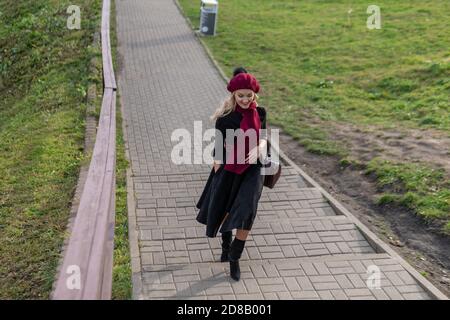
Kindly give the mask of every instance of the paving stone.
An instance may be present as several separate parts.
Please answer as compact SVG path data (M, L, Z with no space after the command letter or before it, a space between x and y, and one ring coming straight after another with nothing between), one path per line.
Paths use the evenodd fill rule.
M313 283L314 288L319 291L320 290L341 289L338 283L336 282L321 282L319 283Z
M330 290L321 290L319 291L318 292L318 293L321 299L324 300L335 300L334 296L333 295Z
M209 118L217 106L218 98L228 96L227 87L173 1L124 0L116 2L117 20L118 50L124 62L118 83L121 96L127 148L129 153L134 191L135 209L140 259L133 258L133 268L141 277L142 297L146 299L381 299L425 299L430 298L396 259L379 257L350 219L343 215L339 216L318 189L310 186L292 166L285 165L276 189L264 189L258 207L258 214L241 260L241 281L235 282L229 278L229 264L218 262L221 251L220 238L206 238L205 228L195 220L198 210L195 205L211 172L211 165L206 163L188 164L177 164L172 161L171 155L174 144L171 137L174 130L183 128L194 134L194 121L199 121L204 129L214 127ZM379 266L381 273L381 289L368 290L366 282L367 268L370 264ZM201 146L196 144L189 155L192 160L201 155Z
M343 290L330 290L331 294L333 295L334 299L339 300L347 300L349 299Z
M318 299L320 298L318 293L315 291L295 291L290 293L292 295L294 299Z
M407 293L403 294L404 299L407 300L429 300L430 298L426 293L422 292L415 292L413 293Z

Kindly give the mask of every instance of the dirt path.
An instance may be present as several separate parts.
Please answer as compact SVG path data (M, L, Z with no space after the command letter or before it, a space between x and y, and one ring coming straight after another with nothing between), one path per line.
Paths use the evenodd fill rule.
M362 131L354 125L346 124L333 123L332 134L333 139L339 140L345 144L353 156L364 163L377 156L383 156L383 158L394 161L405 161L415 163L421 162L436 168L444 168L448 177L450 177L450 138L441 132L433 130L417 130L407 129L382 131L375 127L369 127L366 131Z
M432 283L446 294L450 296L450 238L436 234L418 217L404 208L376 205L375 198L380 195L373 177L364 175L360 169L351 167L341 168L337 157L316 155L307 151L288 135L280 133L280 146L291 159L317 181L331 194L340 201L360 220L403 257L420 272L425 271L427 277ZM348 127L342 127L336 139L345 139L348 143L352 154L360 155L356 158L364 162L381 152L396 159L427 161L434 164L438 167L443 165L450 172L449 164L444 161L448 156L442 146L450 146L450 139L439 140L439 147L437 143L437 137L425 132L420 140L414 135L409 136L404 133L388 132L376 135L368 133L363 134Z

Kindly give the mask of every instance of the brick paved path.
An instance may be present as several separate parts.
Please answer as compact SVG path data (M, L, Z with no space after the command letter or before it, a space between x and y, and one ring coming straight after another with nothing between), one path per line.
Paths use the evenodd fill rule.
M119 52L124 66L119 75L119 86L124 112L127 145L132 170L130 212L131 245L134 277L134 297L138 299L243 299L247 298L264 299L426 299L431 298L398 261L385 253L376 253L353 223L345 215L337 215L318 189L309 187L293 167L286 166L275 190L264 189L256 220L241 260L242 278L238 283L229 278L228 263L217 262L220 256L220 238L211 239L205 238L205 228L194 220L198 211L194 207L211 169L211 165L175 165L169 160L173 144L170 139L172 131L177 128L185 128L193 132L194 121L203 121L203 128L213 127L208 118L221 100L227 96L224 82L172 0L116 0L119 47ZM381 270L381 289L369 289L367 285L367 268L376 264Z

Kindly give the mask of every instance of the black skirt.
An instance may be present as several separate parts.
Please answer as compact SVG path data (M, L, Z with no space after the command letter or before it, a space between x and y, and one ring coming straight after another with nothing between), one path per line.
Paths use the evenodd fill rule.
M201 223L206 225L206 236L214 238L219 230L221 233L235 229L251 230L257 211L258 204L263 188L263 177L261 174L261 165L258 160L258 164L253 164L241 175L225 170L223 163L216 172L212 169L204 189L196 206L200 210L197 216L196 220Z

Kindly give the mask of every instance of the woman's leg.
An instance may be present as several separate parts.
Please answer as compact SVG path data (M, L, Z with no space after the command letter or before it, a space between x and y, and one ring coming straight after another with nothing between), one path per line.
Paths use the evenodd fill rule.
M229 255L232 239L232 231L225 231L227 232L223 232L221 236L222 238L222 245L221 243L222 248L222 252L221 256L220 261L223 262L229 261ZM226 213L226 214L221 224L223 224L224 221L227 217L229 213Z
M247 238L250 231L250 230L237 229L236 235L235 237L239 239L240 240L241 240L245 241Z
M229 254L231 246L232 240L232 231L225 231L227 232L223 232L221 236L222 240L221 246L222 248L222 252L221 256L220 261L223 262L229 261Z
M240 271L239 260L243 252L246 240L249 233L249 230L238 229L235 238L231 244L230 249L229 257L230 263L230 275L234 280L239 281L240 277Z

